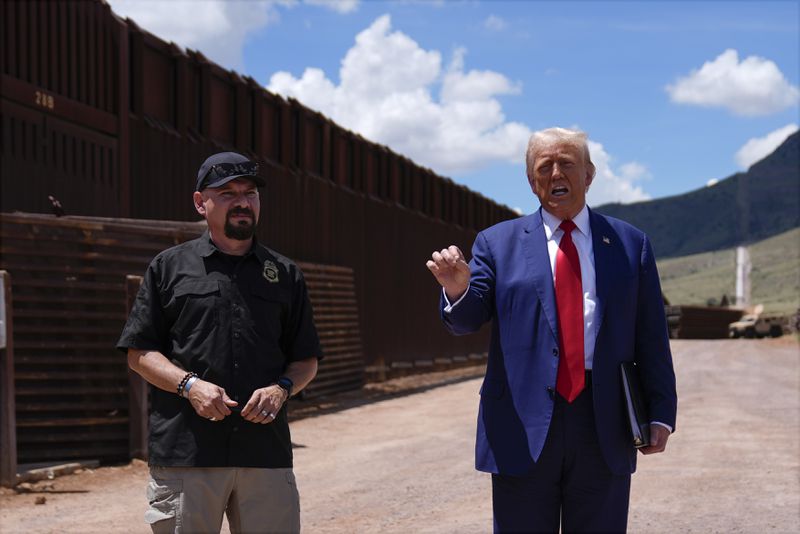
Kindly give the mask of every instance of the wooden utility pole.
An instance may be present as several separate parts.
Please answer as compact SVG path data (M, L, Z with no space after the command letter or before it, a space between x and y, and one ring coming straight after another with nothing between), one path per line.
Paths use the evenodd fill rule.
M16 484L17 464L16 419L15 406L15 381L13 347L12 301L11 276L7 271L0 270L0 483L4 486L12 486Z

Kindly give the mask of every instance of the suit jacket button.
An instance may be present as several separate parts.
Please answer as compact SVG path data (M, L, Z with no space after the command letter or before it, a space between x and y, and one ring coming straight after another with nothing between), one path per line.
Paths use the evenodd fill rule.
M554 348L553 351L553 355L554 357L558 357L559 353L558 349L556 348Z
M552 401L553 398L554 400L554 390L552 387L548 386L547 385L546 389Z

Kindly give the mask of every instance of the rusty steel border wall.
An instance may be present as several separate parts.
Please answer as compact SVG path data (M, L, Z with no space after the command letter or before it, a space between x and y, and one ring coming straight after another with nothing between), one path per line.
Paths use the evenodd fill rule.
M437 309L438 290L423 264L432 250L453 243L468 251L478 230L517 215L504 207L345 129L294 100L272 94L254 80L223 68L194 51L185 51L116 16L102 0L35 2L10 0L2 3L3 48L0 52L2 94L0 154L2 177L0 212L49 212L48 194L58 198L69 215L197 221L190 199L197 167L208 154L221 150L237 150L260 162L269 182L262 194L262 219L258 238L277 250L298 260L353 268L366 364L378 377L395 369L458 361L486 350L487 333L452 339L440 326Z

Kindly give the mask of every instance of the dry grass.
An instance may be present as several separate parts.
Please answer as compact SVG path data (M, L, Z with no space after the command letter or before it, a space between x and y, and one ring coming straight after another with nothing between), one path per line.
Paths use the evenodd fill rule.
M800 228L796 228L773 237L750 245L750 254L752 263L751 282L751 297L753 304L764 304L766 313L790 314L796 312L800 305ZM719 302L724 294L730 299L735 295L735 249L724 250L668 259L658 262L658 266L664 293L673 305L683 304L706 305L710 302Z

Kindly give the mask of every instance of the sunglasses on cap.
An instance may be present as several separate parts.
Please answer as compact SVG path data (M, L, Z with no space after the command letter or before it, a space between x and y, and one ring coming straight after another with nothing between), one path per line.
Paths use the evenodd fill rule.
M229 178L244 176L249 176L254 178L256 183L260 185L263 180L258 176L259 168L258 163L252 162L244 162L240 163L219 163L212 165L201 182L198 191Z

